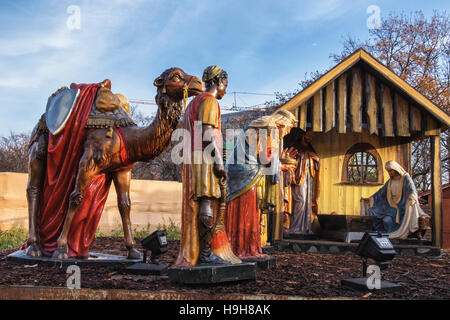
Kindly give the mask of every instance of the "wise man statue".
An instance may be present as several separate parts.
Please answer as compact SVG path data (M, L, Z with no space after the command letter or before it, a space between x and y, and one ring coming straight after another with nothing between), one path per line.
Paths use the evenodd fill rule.
M307 132L295 127L295 132L298 138L294 143L287 151L288 155L296 159L296 166L292 173L290 183L291 199L287 199L288 203L291 202L291 208L290 215L287 217L284 225L288 233L313 234L314 224L318 225L317 219L318 209L319 186L320 166L320 159L311 144L313 136L313 132L309 130Z
M271 161L271 172L265 177L266 182L264 192L264 210L267 214L266 232L262 231L267 238L267 242L272 242L277 239L281 238L282 221L283 219L281 213L283 204L282 203L282 199L284 199L284 187L285 185L284 174L292 166L284 161L287 155L284 151L283 144L284 137L288 135L298 122L293 114L287 110L278 110L275 114L271 115L272 119L278 130L278 137L271 139L273 153Z
M184 115L183 128L189 132L189 142L184 141L182 172L182 187L183 191L182 210L182 232L179 253L174 265L180 267L191 267L201 263L226 264L229 263L212 252L211 245L221 196L220 179L226 180L226 174L222 154L222 142L220 109L218 101L225 95L228 82L228 77L226 72L218 66L208 66L204 71L202 79L205 84L206 91L195 97L189 104Z
M368 199L370 204L368 211L368 215L377 217L373 226L376 231L388 232L390 239L405 239L411 234L415 233L419 228L419 217L429 218L420 208L416 189L412 179L408 173L395 161L391 160L385 164L385 169L388 171L390 178L381 189L376 192L373 196Z
M263 208L264 194L265 168L267 171L271 164L272 153L271 142L277 129L274 120L269 116L263 116L251 122L246 129L238 136L236 144L230 158L226 165L228 178L227 185L226 231L228 236L229 242L234 253L240 258L255 257L262 256L261 225L265 216L260 213Z

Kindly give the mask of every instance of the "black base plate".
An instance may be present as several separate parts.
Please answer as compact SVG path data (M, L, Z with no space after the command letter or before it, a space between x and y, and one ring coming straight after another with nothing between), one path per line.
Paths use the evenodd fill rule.
M67 258L69 259L57 259L50 257L43 256L39 257L35 257L26 255L25 250L19 250L7 256L6 260L8 261L26 264L39 264L39 263L55 265L55 264L70 265L100 265L123 264L127 264L141 262L143 259L129 259L125 256L121 256L115 255L90 252L88 259Z
M256 263L257 267L260 269L264 270L275 269L276 267L276 258L272 256L268 255L263 255L262 257L258 257L242 258L241 260L244 262L251 262Z
M125 271L128 273L134 274L145 275L161 275L167 271L169 265L167 264L152 264L144 263L140 262L142 263L137 263L132 265L132 266L127 267Z
M255 280L256 278L256 263L240 263L242 264L226 265L203 264L193 267L170 267L168 270L168 276L171 281L174 282L186 284L208 284L228 282L232 281Z
M262 247L262 252L265 254L273 254L275 253L275 249L274 246L266 246Z
M380 287L380 289L369 289L367 285L367 278L352 278L350 279L345 279L341 280L341 285L350 287L361 291L382 292L390 292L399 291L404 289L405 288L397 284L390 282L381 280Z

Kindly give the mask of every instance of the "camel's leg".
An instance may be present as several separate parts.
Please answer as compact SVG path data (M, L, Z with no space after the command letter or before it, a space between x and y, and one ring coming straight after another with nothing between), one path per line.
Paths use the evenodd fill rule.
M30 256L41 256L42 254L39 244L38 232L37 228L38 220L39 202L42 191L43 181L46 165L46 161L47 141L44 135L41 135L36 142L33 143L29 150L29 161L28 170L29 172L27 188L27 197L29 220L29 232L27 240L28 247L26 250L26 254Z
M130 195L131 169L126 169L114 173L113 178L114 183L117 194L117 199L119 211L121 216L124 233L125 243L126 247L128 251L127 259L137 259L141 258L141 253L135 249L136 243L134 239L132 230L131 226L130 211L131 206Z
M92 150L87 149L80 160L79 167L75 183L75 188L69 198L69 207L63 226L61 233L57 241L57 248L53 254L53 258L64 259L68 258L67 239L75 213L82 200L84 192L90 184L93 178L98 172L98 168L92 160Z

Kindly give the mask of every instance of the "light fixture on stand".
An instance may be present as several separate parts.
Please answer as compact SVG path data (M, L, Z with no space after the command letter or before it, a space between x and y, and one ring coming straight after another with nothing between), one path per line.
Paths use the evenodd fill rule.
M348 286L357 289L367 291L377 290L378 291L394 291L403 289L403 287L397 284L381 280L381 270L386 270L389 266L391 260L395 257L396 253L387 233L375 232L366 232L356 250L356 254L362 258L363 266L363 278L354 278L341 280L341 285ZM375 264L380 270L379 274L376 273L367 278L368 259L374 260ZM374 280L375 285L370 285L370 280ZM372 277L380 277L377 279Z
M126 269L129 273L148 275L160 275L167 270L168 266L167 264L160 264L157 259L163 254L167 252L168 249L167 234L166 230L157 230L150 235L143 239L141 242L143 249L143 262L134 264ZM147 251L151 251L150 259L150 263L147 263Z
M158 257L166 252L167 252L168 245L167 240L167 234L166 230L157 230L147 237L141 241L141 243L144 249L143 252L143 263L147 263L147 250L151 251L150 261L154 264L159 264L157 261Z

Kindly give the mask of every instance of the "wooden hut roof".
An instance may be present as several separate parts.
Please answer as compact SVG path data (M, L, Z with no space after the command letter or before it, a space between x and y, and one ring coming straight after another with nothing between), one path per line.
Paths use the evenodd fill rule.
M403 136L408 137L416 134L435 135L439 134L441 128L446 128L450 126L450 116L438 107L363 49L358 49L352 54L284 104L278 109L284 109L294 112L299 120L299 127L303 129L310 127L317 132L327 132L336 127L338 133L343 133L347 131L360 132L362 128L366 127L370 133L386 136Z

